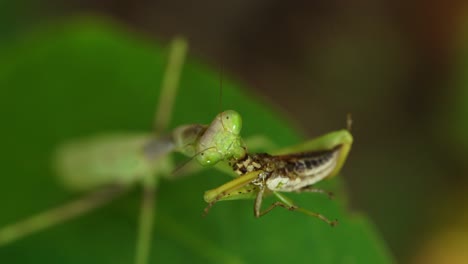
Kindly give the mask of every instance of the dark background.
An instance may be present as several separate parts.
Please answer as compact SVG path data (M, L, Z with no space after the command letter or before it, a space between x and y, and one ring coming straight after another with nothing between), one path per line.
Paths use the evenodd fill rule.
M279 108L309 137L344 127L346 114L351 112L354 122L355 144L344 172L352 209L365 212L376 225L397 259L403 262L424 263L446 261L468 263L468 255L459 249L468 244L467 205L468 175L466 134L462 133L467 121L463 111L466 100L460 99L467 89L460 82L467 65L462 61L463 48L461 40L468 24L468 9L464 1L389 1L207 1L186 2L180 1L36 1L32 0L10 1L0 3L1 14L0 39L14 38L37 25L72 16L86 14L97 14L116 20L133 31L164 42L179 33L190 40L191 54L199 57L256 90L254 92Z

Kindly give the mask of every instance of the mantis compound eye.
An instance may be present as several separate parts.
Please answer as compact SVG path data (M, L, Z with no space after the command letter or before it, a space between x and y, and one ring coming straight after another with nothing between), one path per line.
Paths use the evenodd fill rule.
M197 157L197 161L203 166L208 166L216 164L218 162L223 159L223 156L215 149L206 149L206 150L200 153L199 154Z
M220 118L222 122L224 128L230 132L236 135L239 135L242 128L242 119L240 115L240 114L233 110L228 110L220 114Z

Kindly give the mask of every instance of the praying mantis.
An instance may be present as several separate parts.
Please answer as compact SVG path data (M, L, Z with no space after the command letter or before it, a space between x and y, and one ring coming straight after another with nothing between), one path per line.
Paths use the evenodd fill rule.
M109 202L126 191L135 183L140 182L143 187L143 194L136 251L135 263L141 264L148 263L148 260L154 216L154 201L157 182L160 178L172 176L174 168L169 153L178 152L190 157L195 157L199 164L203 166L212 166L221 160L243 156L246 152L240 135L241 123L239 114L233 110L223 112L216 116L211 125L204 125L196 124L179 126L170 133L164 133L169 121L176 90L187 48L187 43L182 38L176 38L172 43L169 61L161 89L162 93L155 120L155 133L115 133L99 135L66 143L58 147L55 156L55 166L62 181L67 187L77 190L99 189L80 199L47 211L11 225L0 229L0 246L6 245L16 240L90 211Z
M199 125L187 125L178 127L170 134L159 134L165 130L169 119L186 47L185 41L176 40L173 45L172 53L167 72L163 82L161 100L159 104L155 124L156 134L120 134L96 136L82 141L73 141L58 148L56 159L57 168L65 184L80 190L102 187L103 188L69 204L46 212L4 228L0 228L0 245L5 245L15 240L82 214L105 204L126 191L133 183L140 182L143 186L144 191L142 201L135 263L147 263L149 252L153 217L154 192L159 178L171 176L174 169L169 153L177 151L194 158L203 166L214 166L220 161L228 161L235 162L251 155L240 135L241 124L240 115L232 111L226 111L219 114L209 126ZM263 195L272 193L283 201L289 208L305 212L302 208L294 208L293 203L279 193L265 187L266 177L263 170L254 170L240 176L216 189L206 193L205 199L211 205L218 201L232 199L251 198L255 194L256 208L260 208ZM330 177L338 173L346 158L348 152L342 150L351 147L352 139L347 131L343 131L330 134L300 146L283 150L275 154L284 154L305 151L317 153L341 147L336 153L334 169L321 178ZM122 153L135 153L138 149L139 156L112 159L110 164L103 165L99 163L102 152L114 149L126 150ZM87 171L85 166L90 162L95 163L90 165L93 172ZM264 178L265 183L258 180L260 176ZM259 161L263 165L267 165L267 161ZM243 196L249 192L251 196Z

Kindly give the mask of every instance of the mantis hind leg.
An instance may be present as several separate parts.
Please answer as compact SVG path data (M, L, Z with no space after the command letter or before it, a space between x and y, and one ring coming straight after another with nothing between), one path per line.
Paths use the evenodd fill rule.
M168 62L163 78L161 86L161 92L154 120L154 128L157 134L161 134L167 127L170 121L179 81L187 49L187 44L185 40L181 38L175 38L171 44ZM163 173L169 173L160 168L159 173L152 175L146 175L143 179L143 190L138 230L135 260L135 264L144 264L148 263L150 253L152 233L154 225L155 206L157 179ZM167 163L162 156L159 164Z
M103 206L109 203L119 196L125 193L129 189L122 186L106 186L83 197L60 206L35 215L11 225L0 228L0 247L8 244L27 236L72 219L87 213L93 210Z
M154 220L157 188L156 187L155 176L154 178L152 175L145 178L143 184L142 200L140 210L138 233L136 248L135 263L138 264L143 264L148 263L151 245L152 232L154 227Z
M173 107L177 91L177 89L185 58L187 49L187 42L182 38L175 38L171 44L168 62L161 86L160 96L154 119L154 127L156 132L163 132L167 127L170 121Z

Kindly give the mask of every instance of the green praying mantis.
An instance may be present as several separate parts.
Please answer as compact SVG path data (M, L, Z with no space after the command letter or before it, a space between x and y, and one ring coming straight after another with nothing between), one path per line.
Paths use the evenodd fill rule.
M208 204L205 214L217 201L243 199L255 199L254 210L255 217L260 217L278 206L297 211L319 218L332 225L336 223L319 214L298 207L281 192L327 192L311 187L314 183L337 174L344 164L352 143L352 137L348 130L340 130L296 146L272 153L276 155L255 154L246 150L252 140L241 138L242 118L237 112L230 110L218 114L210 125L191 124L179 126L169 133L164 133L171 116L172 108L187 48L185 41L181 39L175 39L172 44L168 65L163 80L160 99L155 118L155 132L139 134L119 133L105 134L66 143L58 147L54 162L64 184L76 190L97 190L80 199L42 213L0 229L0 246L4 246L14 241L90 211L104 205L125 192L136 183L141 183L143 187L143 195L140 212L136 248L135 263L140 264L148 263L154 215L155 192L159 179L174 177L174 167L170 153L179 152L196 160L198 164L208 167L224 168L216 164L226 161L232 167L227 172L234 174L235 178L219 187L205 193L205 200ZM263 211L261 209L263 197L272 194L280 200ZM200 168L195 166L186 166L182 172L188 174Z

